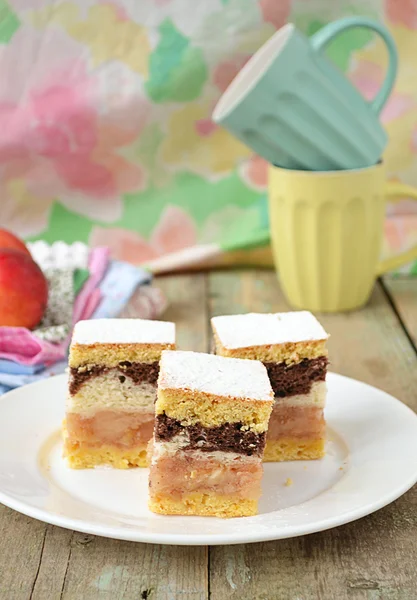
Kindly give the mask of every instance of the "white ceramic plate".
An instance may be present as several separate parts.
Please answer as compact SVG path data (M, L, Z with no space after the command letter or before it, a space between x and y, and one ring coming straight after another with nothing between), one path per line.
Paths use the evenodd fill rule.
M327 454L324 460L266 464L259 515L255 517L228 519L193 517L168 517L151 514L147 508L147 468L123 471L106 468L76 471L68 469L61 457L60 425L64 414L64 400L66 392L66 376L62 375L15 390L0 398L0 502L31 517L63 527L97 535L142 542L191 545L244 543L292 537L328 529L357 519L377 510L399 497L417 481L417 416L401 402L381 391L354 380L330 373L328 379L329 394L326 411L329 433ZM293 485L285 485L288 477Z

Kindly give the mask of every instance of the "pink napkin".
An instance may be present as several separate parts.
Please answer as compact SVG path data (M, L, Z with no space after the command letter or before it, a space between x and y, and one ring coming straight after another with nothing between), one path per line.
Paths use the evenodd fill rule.
M97 247L90 252L89 259L89 266L90 276L77 297L74 306L73 321L73 325L81 319L87 319L94 311L97 304L95 304L93 310L91 310L87 316L91 294L96 289L103 277L107 268L109 260L109 249L105 247Z
M61 359L65 356L65 351L61 345L53 344L36 337L30 330L24 328L8 327L0 327L0 358L2 358L26 365L45 364L51 363Z

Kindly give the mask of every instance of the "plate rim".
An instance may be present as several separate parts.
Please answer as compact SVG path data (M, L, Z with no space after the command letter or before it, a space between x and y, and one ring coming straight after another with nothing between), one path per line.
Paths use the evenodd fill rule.
M153 544L193 546L218 545L235 545L249 543L253 543L298 537L327 530L356 521L383 508L397 499L413 487L417 481L417 460L415 472L404 482L375 502L369 502L360 507L337 516L322 519L306 525L292 525L280 530L272 524L271 529L260 533L248 533L244 530L233 533L219 534L187 534L152 532L141 531L133 528L129 529L122 527L90 524L84 520L55 514L41 508L34 507L5 493L0 490L0 502L9 508L42 522L82 533L120 540ZM367 388L385 395L390 402L394 402L397 408L416 420L417 431L417 415L412 409L397 398L379 388L355 379L329 371L328 376L344 381L358 383ZM31 389L35 386L40 388L52 380L67 378L66 373L53 376L47 379L35 382L8 392L0 398L0 403L12 396L21 394L23 389ZM155 518L164 519L164 515L154 515Z

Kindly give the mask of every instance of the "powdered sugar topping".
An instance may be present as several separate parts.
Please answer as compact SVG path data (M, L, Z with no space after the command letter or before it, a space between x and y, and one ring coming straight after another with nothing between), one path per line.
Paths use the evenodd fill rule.
M175 324L171 322L139 319L93 319L89 320L79 321L75 326L72 341L73 344L87 345L99 343L142 344L175 344Z
M159 388L184 389L212 394L225 397L233 397L256 400L273 401L273 395L266 369L262 363L254 360L227 358L219 356L188 351L162 351L160 366Z
M229 349L247 348L247 347L321 340L326 340L328 335L313 314L307 311L294 311L296 312L274 313L265 314L257 313L213 317L211 321L214 330L223 346Z

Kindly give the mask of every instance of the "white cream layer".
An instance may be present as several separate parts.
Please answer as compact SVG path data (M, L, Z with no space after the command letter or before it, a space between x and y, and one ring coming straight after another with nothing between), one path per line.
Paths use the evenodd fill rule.
M325 381L319 381L312 384L309 394L304 394L285 397L276 397L275 402L283 406L294 407L308 407L313 406L319 408L324 408L326 403L327 387Z
M260 462L261 458L258 456L248 456L238 453L219 451L208 452L200 450L186 450L186 456L190 458L212 460L222 463L222 464L234 462ZM154 464L161 458L174 455L189 444L189 437L187 434L174 436L169 442L159 442L153 441L152 448L152 464Z
M124 382L122 373L117 369L113 369L85 381L75 395L69 395L67 399L66 410L72 412L82 413L86 415L91 414L99 410L114 410L144 412L154 412L154 405L156 398L156 385L148 383L143 383L135 384L130 377L125 376Z

